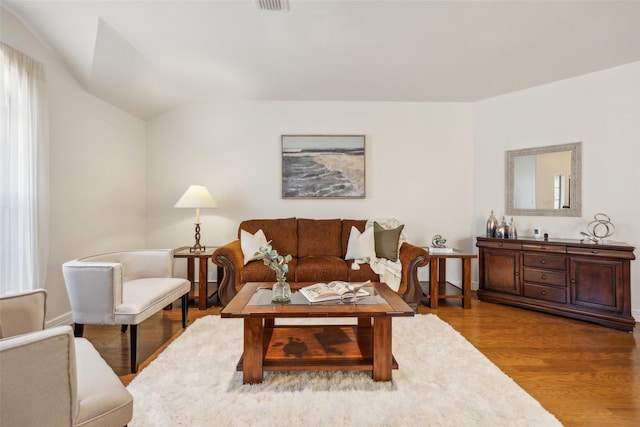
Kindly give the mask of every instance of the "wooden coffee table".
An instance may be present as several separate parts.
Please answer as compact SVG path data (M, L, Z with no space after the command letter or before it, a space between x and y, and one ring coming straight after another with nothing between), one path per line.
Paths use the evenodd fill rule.
M398 369L398 364L392 354L392 317L413 316L414 312L403 300L384 283L373 283L365 289L372 295L361 299L355 304L345 301L344 305L337 302L311 304L296 290L313 283L291 283L293 292L291 304L270 303L272 283L247 283L221 312L222 318L244 318L244 351L236 370L243 371L243 383L261 383L264 371L323 370L359 370L372 371L372 378L377 381L391 381L393 369ZM275 320L286 318L357 318L357 325L319 324L277 324Z

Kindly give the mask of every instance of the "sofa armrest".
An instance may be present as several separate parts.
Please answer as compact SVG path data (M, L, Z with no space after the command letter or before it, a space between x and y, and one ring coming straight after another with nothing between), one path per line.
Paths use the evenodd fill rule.
M240 282L240 271L244 264L244 258L239 240L235 240L215 250L212 256L212 262L223 268L223 276L221 280L219 278L218 293L218 297L222 305L226 306L237 293L236 287Z
M418 277L418 268L428 265L429 261L429 253L423 248L404 242L400 248L399 259L402 265L402 276L400 286L397 293L408 303L415 311L422 297L423 292Z
M74 322L82 324L115 324L114 315L116 307L122 304L123 298L123 275L121 263L97 262L88 262L75 260L63 264L63 273L71 304Z
M49 329L0 340L0 376L2 383L0 387L0 426L31 426L74 425L78 409L77 398L76 367L74 337L71 326L60 326Z

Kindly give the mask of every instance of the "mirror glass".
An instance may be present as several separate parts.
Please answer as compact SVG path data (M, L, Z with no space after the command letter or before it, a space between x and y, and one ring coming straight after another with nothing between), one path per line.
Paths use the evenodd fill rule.
M581 142L567 144L507 151L505 159L506 163L506 215L581 216Z

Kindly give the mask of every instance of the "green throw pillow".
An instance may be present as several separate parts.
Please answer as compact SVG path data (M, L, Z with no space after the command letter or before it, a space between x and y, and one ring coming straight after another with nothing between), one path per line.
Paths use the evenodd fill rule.
M398 258L398 245L401 233L403 229L404 225L401 225L394 229L388 230L385 229L375 221L374 224L374 230L375 248L376 256L379 258L385 258L396 262Z

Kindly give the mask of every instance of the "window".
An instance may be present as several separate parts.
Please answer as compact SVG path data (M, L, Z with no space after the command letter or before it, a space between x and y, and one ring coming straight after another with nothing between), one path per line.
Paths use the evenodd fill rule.
M48 127L46 101L44 68L42 64L3 43L0 43L0 294L4 294L43 287L46 273L48 242Z

